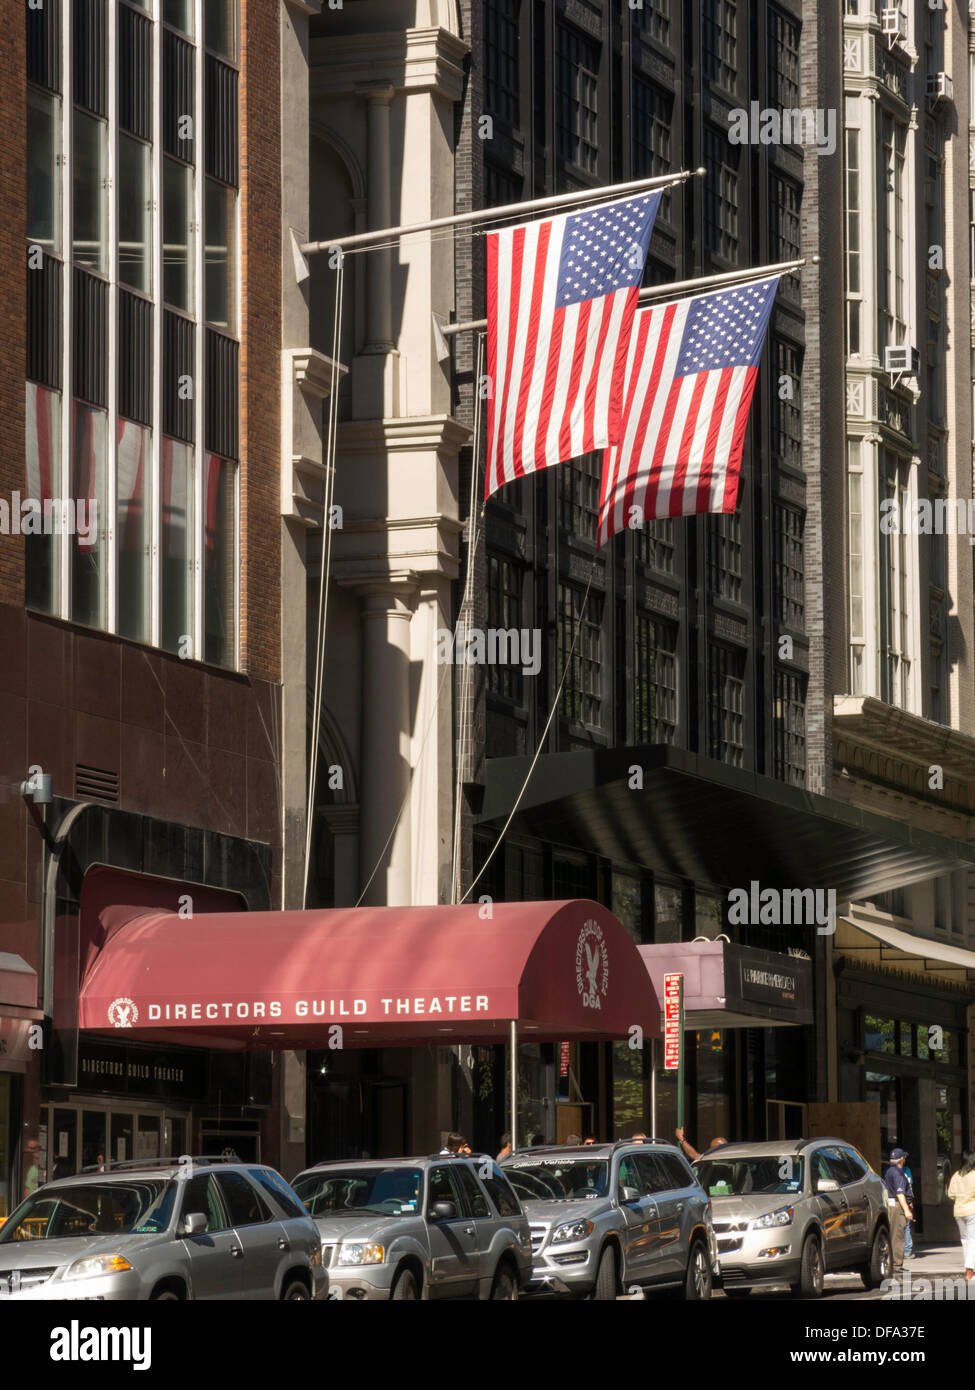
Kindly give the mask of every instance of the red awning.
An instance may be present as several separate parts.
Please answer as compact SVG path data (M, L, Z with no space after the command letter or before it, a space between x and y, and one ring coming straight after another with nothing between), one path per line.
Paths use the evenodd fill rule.
M660 1007L635 943L611 912L590 900L494 904L487 919L478 905L269 912L210 912L183 919L177 913L106 907L100 913L99 947L89 958L80 986L79 1027L94 1032L188 1045L299 1049L327 1047L334 1025L342 1026L341 1047L504 1042L513 1019L523 1040L593 1040L631 1037L636 1026L648 1037L660 1034Z

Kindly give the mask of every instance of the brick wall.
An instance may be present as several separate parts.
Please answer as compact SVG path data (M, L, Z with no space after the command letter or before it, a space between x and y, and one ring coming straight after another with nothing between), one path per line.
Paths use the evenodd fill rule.
M242 238L241 453L241 667L250 674L274 681L280 681L280 350L281 346L280 159L280 99L279 6L263 0L243 0L241 7L241 234Z
M12 491L25 489L25 377L26 373L25 246L26 218L26 33L24 0L0 0L0 127L3 131L4 163L3 197L0 201L0 335L0 496L9 500ZM22 536L0 536L0 602L23 604L24 584L24 553Z

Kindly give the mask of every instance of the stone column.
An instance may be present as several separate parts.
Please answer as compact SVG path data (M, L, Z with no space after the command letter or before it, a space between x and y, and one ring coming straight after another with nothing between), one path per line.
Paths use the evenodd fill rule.
M409 802L411 707L410 668L410 624L418 593L417 577L409 571L358 587L362 601L363 641L363 703L361 733L360 892L375 867L376 871L362 901L368 905L409 905L411 901L411 822Z
M366 343L358 357L352 379L353 416L359 419L381 419L398 415L400 411L399 354L395 348L392 318L392 275L393 253L391 249L374 249L355 259L366 262ZM395 89L384 82L362 88L367 104L367 164L368 230L379 230L392 225L391 150L391 105Z

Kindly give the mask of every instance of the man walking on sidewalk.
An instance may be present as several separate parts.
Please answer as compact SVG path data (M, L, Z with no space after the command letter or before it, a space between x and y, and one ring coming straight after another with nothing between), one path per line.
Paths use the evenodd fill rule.
M890 1157L890 1163L884 1174L884 1181L887 1191L888 1210L890 1223L893 1275L902 1274L904 1266L905 1234L909 1222L913 1219L908 1200L909 1187L904 1171L908 1153L900 1148L893 1148Z

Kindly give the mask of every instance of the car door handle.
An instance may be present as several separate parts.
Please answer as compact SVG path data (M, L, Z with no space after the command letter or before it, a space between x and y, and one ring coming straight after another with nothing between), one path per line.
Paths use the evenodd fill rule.
M279 1249L286 1251L290 1249L290 1244L288 1240L283 1237L279 1238L277 1243Z
M684 1207L684 1202L681 1201L676 1204L675 1210L678 1213L682 1212Z
M240 1247L236 1246L231 1246L230 1251L231 1257L238 1258L242 1256L242 1251Z
M465 1233L473 1237L476 1233L474 1226L469 1226L465 1228Z

